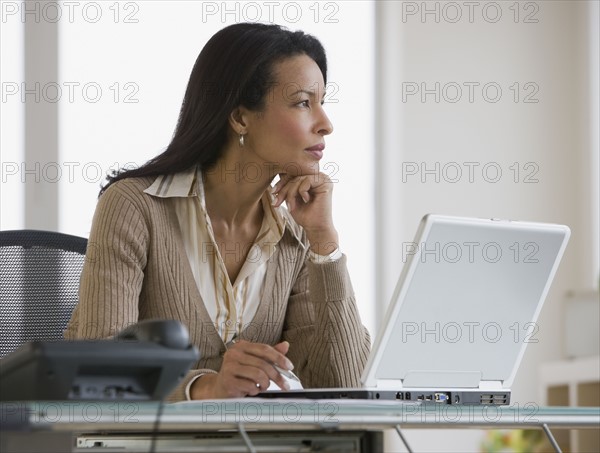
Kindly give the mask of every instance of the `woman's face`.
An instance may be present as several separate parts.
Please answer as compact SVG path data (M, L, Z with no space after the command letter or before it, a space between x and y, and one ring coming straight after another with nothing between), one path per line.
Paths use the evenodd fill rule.
M274 71L277 84L267 93L263 110L259 112L246 112L247 133L244 138L246 151L255 154L247 157L264 167L273 175L285 173L292 175L314 174L319 171L319 162L323 156L325 145L324 137L333 131L333 127L323 109L324 89L324 80L318 65L309 57L304 54L286 59L275 65Z

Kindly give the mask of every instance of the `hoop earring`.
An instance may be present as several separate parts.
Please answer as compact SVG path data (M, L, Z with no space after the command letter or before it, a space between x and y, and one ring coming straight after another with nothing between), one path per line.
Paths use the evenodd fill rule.
M239 136L239 145L240 147L244 147L245 143L244 140L244 136L245 135L241 134Z

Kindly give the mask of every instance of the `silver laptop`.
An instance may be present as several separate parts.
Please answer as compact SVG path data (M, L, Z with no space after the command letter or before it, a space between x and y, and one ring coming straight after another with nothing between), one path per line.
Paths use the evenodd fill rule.
M505 220L426 215L422 220L414 241L404 244L399 258L403 263L403 269L362 375L362 389L308 389L292 391L267 391L258 396L277 398L334 398L389 399L450 404L510 405L511 387L527 345L538 341L540 328L536 322L570 236L568 226Z

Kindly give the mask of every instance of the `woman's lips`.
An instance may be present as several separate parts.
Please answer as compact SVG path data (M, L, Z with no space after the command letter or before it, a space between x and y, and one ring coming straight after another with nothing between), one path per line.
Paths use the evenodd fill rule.
M309 148L306 148L305 151L312 155L315 159L320 160L323 156L323 151L326 145L322 144L318 144Z
M323 153L322 151L314 150L306 150L306 152L313 156L315 159L319 160L323 157Z

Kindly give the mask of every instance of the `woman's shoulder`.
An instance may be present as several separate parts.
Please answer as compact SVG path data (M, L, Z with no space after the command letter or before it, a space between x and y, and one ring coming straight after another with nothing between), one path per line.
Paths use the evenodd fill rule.
M155 181L156 177L134 177L122 179L111 184L100 196L99 203L106 205L112 205L115 203L131 205L140 209L146 210L155 204L158 200L144 192Z
M114 192L119 192L121 193L126 192L137 193L141 193L149 187L156 178L156 177L148 176L150 177L131 177L122 179L117 181L113 183L106 189L105 193Z
M105 199L111 199L124 197L130 201L147 199L147 196L144 192L153 182L157 177L131 177L129 178L121 179L109 185L105 190L100 197L100 200Z

